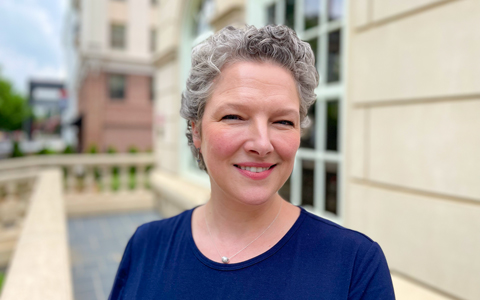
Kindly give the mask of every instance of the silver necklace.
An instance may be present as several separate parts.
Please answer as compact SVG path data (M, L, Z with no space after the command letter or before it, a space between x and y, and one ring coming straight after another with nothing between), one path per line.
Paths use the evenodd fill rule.
M206 226L210 237L217 253L221 258L222 263L227 264L238 254L244 250L263 235L274 223L278 217L282 208L283 204L283 202L282 202L279 210L276 216L266 229L259 235L253 240L243 248L233 255L229 257L221 255L217 248L214 240L209 227L207 220L206 207L204 213Z

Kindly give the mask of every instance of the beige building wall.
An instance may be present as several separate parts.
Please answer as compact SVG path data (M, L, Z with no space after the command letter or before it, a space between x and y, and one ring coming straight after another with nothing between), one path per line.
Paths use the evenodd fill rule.
M477 29L480 24L480 2L475 0L356 0L348 2L348 31L345 38L346 92L347 108L345 124L346 128L345 189L341 201L345 201L344 225L365 233L378 242L384 250L391 268L398 299L480 299L480 254L480 141L480 95L478 54L480 50L480 41ZM154 181L162 203L167 203L167 195L181 195L186 191L196 190L182 174L181 166L186 157L182 156L184 121L179 115L181 94L193 37L188 33L191 19L195 16L191 8L199 1L160 0L157 31L159 43L154 58L157 79L154 124L156 164L164 177ZM225 1L215 1L215 12L211 20L211 28L217 30L228 24L244 24L246 4L243 0ZM198 197L193 194L178 201L186 204L175 209L184 209Z
M347 142L346 225L364 232L382 245L393 274L452 299L480 299L480 87L479 83L480 73L479 55L480 51L480 1L470 0L410 0L406 1L384 0L358 0L350 2L349 31L347 55L347 97L348 101Z
M155 153L157 163L161 170L179 175L182 163L182 143L187 141L182 139L185 121L179 115L181 95L185 73L185 64L189 64L189 57L194 37L191 31L191 22L196 13L195 9L200 1L178 0L161 0L158 14L159 22L157 28L159 44L154 59L156 82L155 90L156 96L154 122ZM229 24L240 25L244 23L244 0L219 1L215 0L215 10L211 18L210 23L213 30L218 30Z

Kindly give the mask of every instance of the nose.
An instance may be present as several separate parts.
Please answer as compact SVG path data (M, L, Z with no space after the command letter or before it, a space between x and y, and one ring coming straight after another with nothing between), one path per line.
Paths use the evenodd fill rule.
M261 157L265 157L272 152L274 148L271 142L271 139L269 133L268 122L252 122L248 129L249 138L245 144L245 150L250 153L257 155Z

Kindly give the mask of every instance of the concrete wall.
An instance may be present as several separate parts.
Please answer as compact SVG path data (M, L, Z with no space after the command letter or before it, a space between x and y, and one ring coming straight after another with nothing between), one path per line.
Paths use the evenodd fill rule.
M380 243L384 250L393 273L450 298L479 299L480 249L480 136L480 95L478 54L480 50L480 2L472 0L443 1L425 0L419 1L351 0L347 56L347 97L348 101L347 142L346 225L364 232Z

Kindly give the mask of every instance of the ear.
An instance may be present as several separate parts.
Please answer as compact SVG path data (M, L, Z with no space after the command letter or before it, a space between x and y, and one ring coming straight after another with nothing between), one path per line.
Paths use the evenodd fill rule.
M199 148L201 148L201 136L199 128L201 126L197 126L197 124L196 123L192 121L191 124L192 130L192 134L194 146L198 149ZM199 123L198 125L200 125Z

